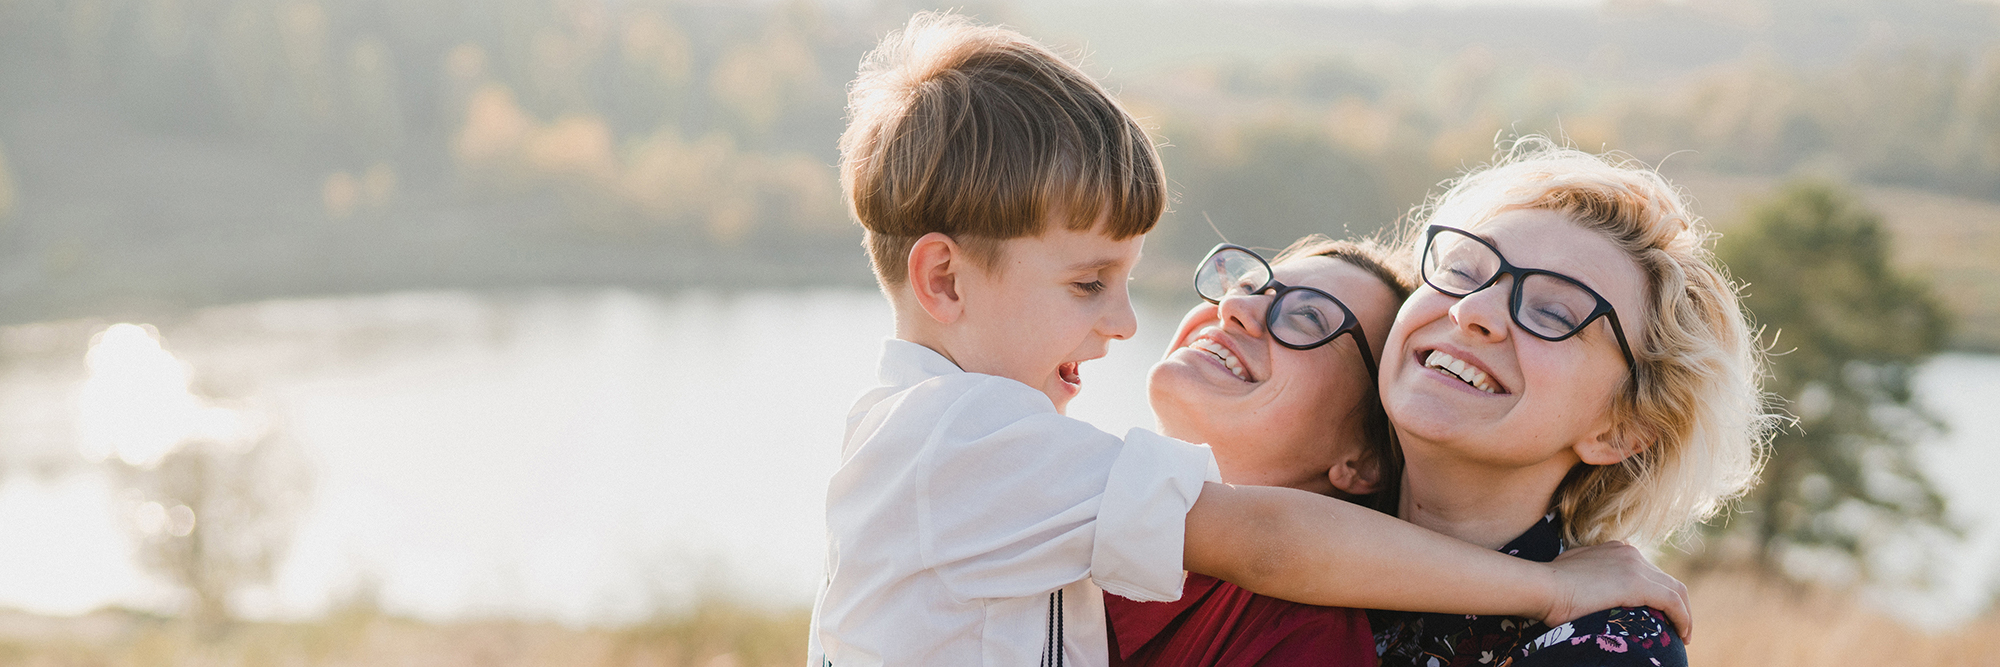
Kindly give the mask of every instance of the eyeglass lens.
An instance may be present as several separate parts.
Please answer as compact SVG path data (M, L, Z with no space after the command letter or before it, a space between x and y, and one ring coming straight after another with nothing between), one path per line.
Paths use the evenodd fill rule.
M1552 274L1534 273L1526 275L1517 289L1519 297L1512 316L1519 325L1544 338L1560 338L1574 333L1597 308L1598 299L1580 284ZM1467 236L1455 233L1438 233L1433 238L1424 260L1425 280L1440 290L1455 297L1464 297L1486 286L1501 270L1502 259L1493 249Z
M1278 341L1294 346L1311 346L1325 341L1338 334L1346 320L1346 313L1337 302L1317 290L1303 289L1286 289L1279 295L1267 317L1270 333ZM1271 286L1273 277L1269 266L1261 257L1239 249L1225 247L1214 252L1198 269L1196 279L1197 291L1206 299L1217 302L1229 295L1255 292Z
M1260 258L1250 253L1232 248L1224 248L1215 252L1202 264L1197 273L1196 286L1199 294L1210 301L1218 301L1232 292L1248 292L1268 286L1272 278L1270 267Z
M1296 346L1307 346L1326 340L1338 333L1346 318L1346 314L1338 304L1325 295L1313 290L1296 289L1285 292L1271 307L1277 312L1269 318L1270 333L1279 341Z

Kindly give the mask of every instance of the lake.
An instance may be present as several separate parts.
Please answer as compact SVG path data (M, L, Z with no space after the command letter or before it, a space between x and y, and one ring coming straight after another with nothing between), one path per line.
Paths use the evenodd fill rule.
M0 328L0 535L0 605L62 615L113 604L170 610L176 592L139 565L140 536L175 522L129 486L134 473L92 458L149 463L182 439L254 432L281 443L296 460L302 497L272 581L238 596L239 607L254 617L303 618L355 597L373 598L387 610L435 620L510 615L583 624L626 622L717 594L772 606L808 605L821 574L823 486L836 464L843 420L852 398L872 384L880 341L891 332L887 304L872 290L668 293L594 290L501 293L433 292L267 302L196 310L138 328L107 321L66 321ZM1953 620L1978 610L2000 557L2000 495L2000 411L2000 357L1953 354L1928 365L1918 382L1925 398L1954 428L1927 451L1927 460L1973 533L1946 565L1952 583L1941 593L1884 600L1924 619ZM1085 390L1070 412L1111 432L1151 423L1142 382L1183 308L1141 303L1139 335L1083 368Z

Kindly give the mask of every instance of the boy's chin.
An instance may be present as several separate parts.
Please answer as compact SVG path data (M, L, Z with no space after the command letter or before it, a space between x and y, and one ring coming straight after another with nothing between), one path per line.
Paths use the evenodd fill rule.
M1053 378L1043 388L1044 393L1048 396L1058 413L1066 413L1067 406L1080 392L1080 384L1067 382L1059 378Z

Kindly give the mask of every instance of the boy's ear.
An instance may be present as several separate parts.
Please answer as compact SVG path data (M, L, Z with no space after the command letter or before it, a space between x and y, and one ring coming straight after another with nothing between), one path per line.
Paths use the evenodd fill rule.
M931 318L942 324L952 324L964 313L964 302L960 295L957 282L967 258L963 251L949 235L933 232L920 237L913 245L908 256L906 282L911 288L918 303Z
M1381 489L1382 467L1375 456L1358 452L1341 458L1332 465L1328 472L1328 478L1335 488L1345 493L1357 496L1372 494Z

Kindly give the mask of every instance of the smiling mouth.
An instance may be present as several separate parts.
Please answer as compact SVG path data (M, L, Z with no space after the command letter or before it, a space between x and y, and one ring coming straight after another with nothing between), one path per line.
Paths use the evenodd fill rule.
M1254 381L1250 376L1247 370L1236 356L1224 346L1210 339L1204 338L1198 338L1186 344L1187 348L1206 353L1214 357L1237 378L1246 382Z
M1422 365L1442 372L1476 389L1489 394L1502 394L1506 392L1484 372L1470 364L1443 352L1434 350L1427 353L1422 361Z
M1080 374L1080 361L1062 363L1058 368L1058 374L1060 379L1067 383L1075 385L1080 385L1081 381Z

